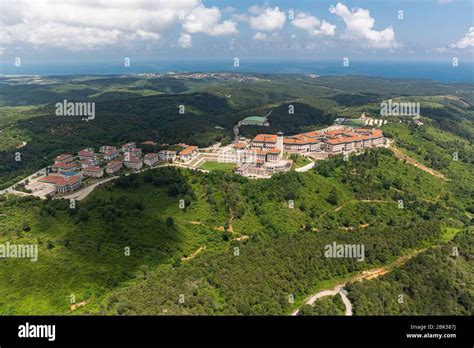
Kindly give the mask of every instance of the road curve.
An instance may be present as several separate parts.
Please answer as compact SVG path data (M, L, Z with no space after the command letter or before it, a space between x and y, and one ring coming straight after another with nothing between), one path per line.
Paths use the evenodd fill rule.
M336 285L333 289L320 291L309 298L305 303L306 304L312 305L319 299L323 297L330 296L335 296L338 294L340 294L343 302L345 306L345 315L347 316L351 316L352 314L352 305L350 301L343 290L343 285ZM296 317L299 313L300 309L296 309L291 315Z

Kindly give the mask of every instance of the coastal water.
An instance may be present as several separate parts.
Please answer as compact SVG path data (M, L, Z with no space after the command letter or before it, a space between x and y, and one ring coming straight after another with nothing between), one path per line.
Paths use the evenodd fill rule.
M342 62L332 61L286 61L268 60L250 61L240 60L240 67L234 67L232 60L177 61L132 62L131 67L124 67L120 60L115 64L101 62L97 63L91 62L86 63L80 62L73 64L59 64L55 63L36 65L23 64L20 68L12 65L6 65L4 61L0 65L0 74L13 75L61 75L84 74L127 74L175 72L237 72L290 74L294 73L303 74L328 75L355 75L378 76L392 78L415 78L430 79L442 82L463 82L474 83L474 62L460 62L458 67L451 66L451 61L441 62L408 62L382 61L378 62L368 61L350 61L349 66L343 66Z

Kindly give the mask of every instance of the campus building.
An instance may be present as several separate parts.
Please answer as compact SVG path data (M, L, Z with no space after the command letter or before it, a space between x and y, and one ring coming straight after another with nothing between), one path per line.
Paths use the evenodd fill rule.
M130 156L129 157L129 158L124 161L124 164L126 168L130 168L136 170L138 170L142 168L143 167L143 163L142 159Z
M112 161L113 160L119 156L119 152L114 148L113 149L109 149L105 152L104 153L104 160L108 161Z
M60 154L62 155L58 155L55 159L54 162L57 163L61 162L62 163L68 163L74 161L74 156L70 154Z
M111 161L111 162L107 164L105 168L105 172L108 174L113 174L119 172L123 166L121 161Z
M196 146L187 146L186 148L179 152L179 157L181 161L185 162L190 160L196 156L198 152L198 147Z
M277 172L288 171L291 167L292 161L286 160L283 159L284 139L283 133L280 132L275 135L271 134L258 134L248 145L242 141L233 145L238 159L237 162L241 165L236 168L235 172L241 175L267 176Z
M82 170L82 172L85 177L90 177L99 178L103 177L104 173L104 169L98 166L90 166L92 167L87 167Z
M140 158L142 155L142 150L140 148L136 148L136 147L134 148L130 148L128 152L130 156Z
M148 153L144 156L143 160L144 164L151 167L152 166L158 162L159 160L158 154L154 153Z
M52 167L52 171L55 172L61 173L75 171L79 171L81 166L78 163L74 162L55 162Z
M177 152L175 151L167 150L163 150L158 153L159 159L159 160L164 161L169 161L169 160L173 161L175 160L177 156Z
M347 128L338 128L338 129L315 131L308 132L285 137L280 131L278 134L259 134L249 143L240 141L233 144L235 151L236 162L241 165L235 170L237 174L246 175L268 175L277 172L289 170L291 167L291 161L284 160L283 156L284 152L315 156L319 158L326 158L329 156L357 151L370 147L382 146L384 143L384 138L381 130L372 128L373 129L357 128L353 129Z
M135 142L128 142L130 143L123 144L121 148L122 152L127 152L132 149L137 147Z
M384 144L384 139L382 131L378 129L364 129L360 128L351 130L344 128L325 132L322 140L322 144L324 151L332 155L357 151L367 148L381 146Z
M104 154L108 152L109 151L117 150L118 149L114 146L104 145L99 148L99 152Z
M59 193L63 193L72 192L80 188L81 187L82 179L81 175L73 175L69 176L54 174L52 174L38 180L40 182L51 184L53 184L55 188L55 192Z
M78 155L80 160L95 160L96 158L96 156L93 149L89 148L85 149L84 149L78 152Z

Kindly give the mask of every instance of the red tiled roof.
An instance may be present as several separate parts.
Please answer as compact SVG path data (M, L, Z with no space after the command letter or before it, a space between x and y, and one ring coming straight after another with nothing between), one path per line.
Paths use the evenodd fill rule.
M317 143L319 141L316 139L303 136L299 135L301 136L297 136L289 138L285 138L284 141L285 144L297 144L301 145L313 143Z
M80 156L93 157L95 156L94 152L92 152L88 150L82 150L78 152L79 157Z
M348 143L357 141L361 141L379 138L382 136L383 132L379 129L367 130L363 130L365 134L361 134L363 129L358 129L357 132L343 132L337 133L345 136L333 137L328 138L330 139L324 139L327 143L335 145L344 143Z
M275 143L277 140L277 135L273 134L259 134L252 140L255 142L266 142Z
M55 159L57 161L62 161L71 157L74 157L70 154L60 154L62 155L58 155Z
M118 153L118 151L114 149L110 150L107 151L107 153L106 151L104 155L106 156L110 156L116 153Z
M324 134L321 132L316 131L313 131L309 132L300 134L308 137L318 137Z
M98 166L90 166L85 168L84 167L83 171L98 171L102 170L102 168Z
M198 147L196 146L188 146L188 147L184 149L181 151L180 151L179 155L186 155L190 154L194 151L198 149Z
M40 178L38 181L55 184L55 185L60 186L64 186L68 184L74 184L81 181L80 175L76 175L68 177L55 175L50 175L43 178Z
M118 161L112 161L107 164L107 168L113 168L117 166L122 164L122 162Z
M130 156L128 161L127 159L125 162L129 162L138 163L142 161L141 159L136 157Z
M151 159L158 156L156 153L147 153L144 157L144 159Z
M65 163L63 162L58 162L56 163L52 166L58 168L62 168L66 169L71 168L78 167L78 164L74 162Z
M282 151L281 150L276 148L271 148L273 149L269 149L268 152L270 154L278 154Z

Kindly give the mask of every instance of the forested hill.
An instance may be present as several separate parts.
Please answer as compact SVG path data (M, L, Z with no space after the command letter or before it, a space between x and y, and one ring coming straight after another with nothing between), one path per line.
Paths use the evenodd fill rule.
M348 286L348 295L353 305L355 315L465 315L472 316L474 312L474 280L472 276L474 272L474 229L470 228L456 236L452 242L429 250L415 257L406 264L390 273L375 280L355 283Z
M454 182L445 182L397 159L385 148L353 156L348 161L335 157L307 173L293 172L256 181L223 172L205 173L169 168L163 168L124 177L97 190L83 202L77 202L76 209L71 210L67 201L58 200L43 201L27 198L4 197L0 203L2 212L0 241L38 242L42 261L36 263L5 259L0 270L0 278L9 280L0 284L0 312L14 314L71 314L69 298L72 293L82 305L74 313L117 314L288 314L312 292L363 270L387 264L409 251L441 244L471 222L462 196L449 193ZM324 247L332 242L365 245L365 262L348 258L328 259L324 257ZM179 207L179 199L185 200L185 210ZM402 210L398 205L401 198L405 202ZM126 247L130 248L129 257L123 252ZM290 209L289 200L294 200L294 207ZM291 295L296 303L288 301Z

